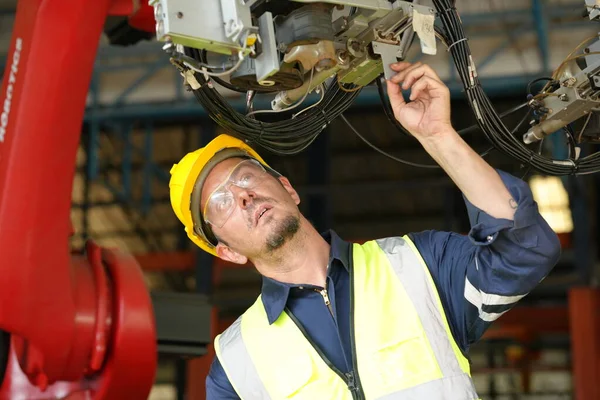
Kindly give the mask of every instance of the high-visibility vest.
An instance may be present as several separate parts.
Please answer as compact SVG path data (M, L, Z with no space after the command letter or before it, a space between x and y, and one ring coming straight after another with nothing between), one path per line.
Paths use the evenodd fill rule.
M471 400L478 399L470 374L469 363L454 340L437 291L426 264L409 237L393 237L352 245L352 267L350 271L351 293L351 336L353 372L345 374L335 368L320 350L314 346L304 330L289 310L285 310L275 322L270 325L260 296L251 307L215 340L216 353L233 387L241 399L336 399Z

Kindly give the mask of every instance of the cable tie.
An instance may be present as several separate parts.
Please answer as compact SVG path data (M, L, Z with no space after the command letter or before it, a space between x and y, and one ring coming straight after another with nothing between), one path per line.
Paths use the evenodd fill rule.
M459 43L464 41L468 41L469 39L466 37L462 39L460 39L457 41L449 45L447 49L447 52L450 52L451 48Z
M320 104L315 107L316 108L322 113L322 114L324 118L326 123L325 126L326 128L330 123L329 119L328 117L321 105Z
M201 72L203 75L205 80L208 81L210 80L207 69L206 67L202 67L201 71L203 72Z

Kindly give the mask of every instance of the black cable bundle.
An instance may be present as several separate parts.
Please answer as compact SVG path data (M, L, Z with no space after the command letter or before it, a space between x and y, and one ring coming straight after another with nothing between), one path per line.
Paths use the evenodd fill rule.
M196 98L208 113L211 119L234 135L252 144L256 144L273 153L284 155L296 154L307 148L328 125L348 108L359 94L360 90L351 91L343 91L334 77L326 88L323 100L317 105L294 117L290 114L297 113L301 110L295 107L293 111L283 111L274 115L268 113L268 120L260 120L259 114L247 116L234 109L229 103L216 89L213 84L209 84L209 79L220 83L211 76L207 81L203 74L195 72L195 77L202 86L193 92Z
M571 158L564 160L557 160L543 156L536 151L529 149L516 134L506 127L492 105L480 84L467 40L453 0L432 0L442 22L455 64L464 86L471 107L476 117L477 121L487 138L497 149L519 161L534 168L543 173L557 176L561 175L594 173L600 171L600 152L575 161L575 155L571 154Z

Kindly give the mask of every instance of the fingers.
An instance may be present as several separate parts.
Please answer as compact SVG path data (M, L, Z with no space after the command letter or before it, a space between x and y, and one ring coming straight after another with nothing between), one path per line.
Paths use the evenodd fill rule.
M423 65L419 62L413 64L402 62L403 63L392 64L392 69L393 69L399 72L389 80L391 80L394 83L398 84L404 81L407 75L412 71L413 71Z
M414 83L421 78L426 77L435 81L443 85L443 84L437 75L428 65L422 65L407 72L403 80L402 86L404 90L411 88Z
M399 72L412 65L411 63L403 61L400 62L392 63L390 66L392 70Z
M406 90L412 86L414 82L424 76L429 77L441 83L443 82L431 67L425 64L418 62L412 65L403 62L401 63L392 64L392 69L400 71L396 76L392 77L391 81L395 83L402 83L402 88Z
M433 98L440 97L446 94L450 94L448 88L442 83L428 76L422 76L413 84L411 89L410 100L412 101L416 99L420 96L422 92L426 91Z
M393 108L395 107L404 105L405 101L400 86L390 81L386 81L387 85L387 91L390 102Z

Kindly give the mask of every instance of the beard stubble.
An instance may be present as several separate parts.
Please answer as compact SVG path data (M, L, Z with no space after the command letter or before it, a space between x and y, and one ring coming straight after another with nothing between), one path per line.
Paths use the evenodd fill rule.
M287 215L284 219L280 221L274 229L268 236L266 242L266 248L267 252L271 253L276 250L280 248L287 242L294 237L299 230L300 226L300 221L299 217L292 215Z

